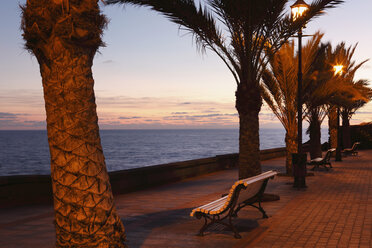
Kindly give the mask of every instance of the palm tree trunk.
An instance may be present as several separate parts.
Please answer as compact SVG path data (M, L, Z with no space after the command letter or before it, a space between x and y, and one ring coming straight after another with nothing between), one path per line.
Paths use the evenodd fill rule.
M260 92L258 85L249 88L245 85L241 83L236 92L236 107L238 111L240 120L239 147L239 179L250 177L261 173L260 154L259 129L259 117L258 115L262 104L262 100L259 92Z
M341 116L342 114L342 136L343 148L351 148L352 144L351 143L351 133L350 128L349 113L347 110L343 110Z
M318 157L322 157L321 144L321 128L320 126L321 124L317 116L313 115L311 118L309 127L310 139L310 158L313 159Z
M288 131L287 129L285 137L286 149L286 174L290 176L294 175L293 174L293 171L292 154L297 153L297 132L295 128L288 128Z
M52 179L55 214L55 222L58 247L67 247L75 245L81 247L107 247L118 246L124 242L124 229L120 219L115 210L110 184L100 140L97 114L93 87L94 83L91 70L92 60L87 56L72 57L68 51L61 50L54 63L49 66L41 64L47 120L48 139L51 157Z
M125 247L125 240L124 227L115 209L111 188L101 145L93 86L94 82L91 69L94 55L101 41L91 32L100 31L89 29L83 25L85 21L90 25L102 20L96 0L81 1L74 6L68 6L77 13L67 14L66 6L57 1L51 1L29 0L23 10L23 28L26 47L34 53L38 60L43 84L47 123L48 138L51 160L51 173L55 214L56 242L56 247ZM78 32L65 35L72 25L72 31ZM86 35L83 40L79 41L79 34ZM89 11L89 15L84 14L83 11ZM73 25L82 25L77 29ZM79 19L81 12L84 19ZM46 22L50 26L44 26ZM88 40L93 37L97 39Z
M334 106L329 109L328 119L329 133L329 142L330 148L336 148L338 143L337 142L337 108Z

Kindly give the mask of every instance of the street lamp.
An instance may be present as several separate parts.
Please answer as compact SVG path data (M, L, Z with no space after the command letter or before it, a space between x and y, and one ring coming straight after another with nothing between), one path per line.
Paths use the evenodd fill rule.
M306 188L305 175L306 177L306 154L302 154L302 97L301 93L302 89L302 28L304 27L300 27L298 31L298 85L297 92L298 128L298 147L297 154L292 154L292 160L294 176L294 183L293 187L298 188ZM302 0L298 0L291 6L291 11L292 21L295 21L305 15L309 8L309 6Z
M335 161L342 161L341 150L341 141L340 122L340 108L341 107L337 106L337 143L336 152ZM343 72L343 65L338 65L340 64L333 66L334 74L334 76L342 76Z

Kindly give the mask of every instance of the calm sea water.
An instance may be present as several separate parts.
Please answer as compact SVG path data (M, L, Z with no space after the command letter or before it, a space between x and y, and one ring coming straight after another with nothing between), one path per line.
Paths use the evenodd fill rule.
M238 130L228 129L211 129L207 130L101 130L101 138L108 170L113 171L153 165L209 157L222 154L234 153L238 152ZM0 131L0 176L11 175L50 174L50 158L46 131ZM284 146L284 138L285 132L281 129L261 129L260 134L261 149L275 148ZM328 139L327 130L322 130L322 143ZM307 140L306 134L303 141Z

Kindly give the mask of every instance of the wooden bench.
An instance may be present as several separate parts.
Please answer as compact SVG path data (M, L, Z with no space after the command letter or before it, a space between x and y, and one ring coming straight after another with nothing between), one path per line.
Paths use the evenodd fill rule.
M232 217L236 217L240 209L248 205L257 208L263 214L263 218L268 218L264 210L261 205L261 200L269 178L272 178L278 173L274 171L268 171L256 176L240 180L234 183L231 188L229 194L219 199L206 204L192 210L190 216L199 219L204 218L205 222L201 228L198 235L203 236L205 230L214 223L219 223L231 229L234 233L234 238L241 238L237 230L232 223ZM227 218L227 223L223 221ZM254 203L258 203L258 205L254 205Z
M319 166L325 166L323 167L327 170L329 170L326 165L330 165L329 166L331 169L332 167L330 160L332 152L333 152L337 149L334 148L332 148L328 150L323 158L315 158L311 160L306 164L310 165L314 165L314 167L310 170L314 170L315 168L319 168Z
M341 151L341 153L345 156L349 155L349 154L357 156L355 155L358 155L357 146L361 143L359 142L355 142L352 147L353 148L347 148Z

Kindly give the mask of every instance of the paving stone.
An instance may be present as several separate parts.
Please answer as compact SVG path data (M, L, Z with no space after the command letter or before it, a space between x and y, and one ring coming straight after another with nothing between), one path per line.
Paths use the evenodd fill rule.
M269 182L266 192L280 195L280 201L266 202L262 204L270 218L262 219L260 214L256 209L247 207L242 210L234 221L243 239L235 239L232 233L224 228L216 227L208 231L204 237L195 236L204 221L189 217L190 211L195 207L219 198L221 194L226 193L237 178L237 170L233 169L217 172L154 188L115 196L116 208L125 226L130 248L142 247L206 248L275 247L372 247L372 152L362 150L357 157L344 157L342 162L332 162L333 168L329 171L320 170L314 172L315 176L306 178L308 187L306 190L296 190L289 184L294 180L289 177L277 177ZM25 206L12 209L0 209L0 247L14 248L25 247L54 247L55 239L53 220L53 208L49 206ZM285 158L278 158L262 162L263 170L274 169L284 172Z

